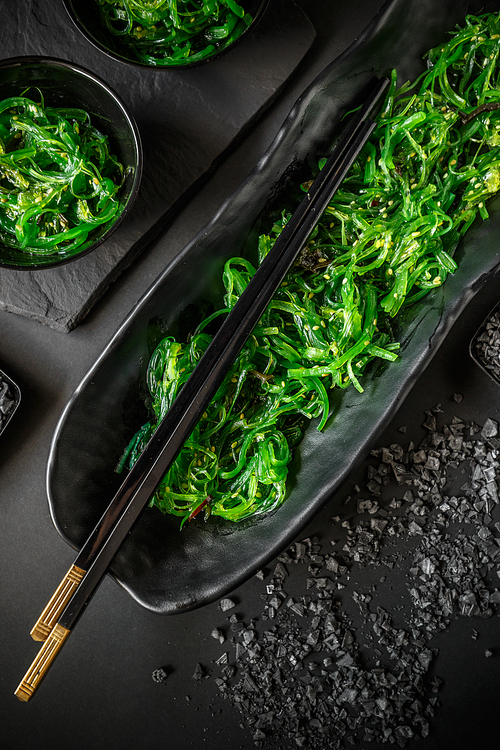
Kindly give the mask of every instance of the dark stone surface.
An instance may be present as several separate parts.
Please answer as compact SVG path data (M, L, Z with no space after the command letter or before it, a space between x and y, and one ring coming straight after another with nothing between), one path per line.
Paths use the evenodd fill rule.
M315 36L314 28L300 8L288 0L273 0L255 30L224 56L205 65L184 71L146 70L116 62L94 48L76 29L59 0L25 0L12 6L12 11L3 16L0 31L3 58L21 55L41 55L70 60L98 74L120 95L137 121L144 147L144 174L138 196L131 213L109 240L92 253L65 266L39 271L17 271L0 269L0 309L23 315L62 331L69 331L78 324L117 276L162 232L205 177L212 171L224 154L270 103L311 46Z
M355 39L382 4L382 0L297 0L314 23L318 32L314 45L276 100L157 243L124 271L76 329L67 334L24 317L0 311L0 367L21 385L22 403L0 439L0 564L2 597L0 609L0 703L1 745L9 750L24 750L34 743L44 750L164 750L256 750L253 732L244 727L240 713L221 698L215 682L221 668L214 662L227 650L230 666L234 662L230 616L236 614L243 623L263 610L262 595L274 566L267 570L264 581L253 577L229 594L236 606L223 614L217 601L174 617L161 617L141 607L108 575L32 701L27 707L12 695L39 648L28 633L74 558L74 552L57 534L48 508L45 478L51 436L70 396L100 354L122 320L166 265L205 224L261 157L299 95L320 71ZM428 738L408 743L407 750L488 750L498 745L498 699L500 684L499 621L497 616L486 619L463 618L435 638L439 651L436 674L445 681L438 695L440 703ZM476 295L375 446L421 440L427 431L421 427L424 411L440 403L445 413L438 416L447 423L454 415L483 424L487 416L500 421L499 387L469 359L469 340L498 299L498 274ZM347 586L338 593L357 627L359 612L352 591L366 592L376 585L381 606L401 608L407 603L405 569L395 566L383 584L380 569L370 567L353 573ZM331 522L340 502L357 483L365 491L366 473L360 469L297 538L318 534L325 545L341 536ZM261 743L266 750L298 747L284 734ZM389 750L400 746L363 741L355 747L365 750ZM163 683L153 682L152 673L162 667L168 674ZM210 633L217 627L227 638L222 646ZM200 681L192 679L198 662L207 673ZM310 575L306 564L291 567L291 573ZM397 540L396 550L406 551L404 538ZM15 0L3 0L2 9L16 6ZM459 393L465 397L459 405L450 395ZM483 656L486 649L494 651L492 659ZM297 599L287 581L286 590Z

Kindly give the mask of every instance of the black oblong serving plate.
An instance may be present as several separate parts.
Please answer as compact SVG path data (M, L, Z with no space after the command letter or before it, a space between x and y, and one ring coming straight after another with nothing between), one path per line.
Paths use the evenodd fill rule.
M333 125L360 100L373 76L385 74L397 66L401 82L414 77L423 69L422 55L464 19L466 10L494 9L494 3L459 0L388 0L366 30L344 54L328 66L298 100L268 151L233 196L221 208L213 219L164 271L126 319L68 403L55 432L49 459L47 480L51 516L60 534L72 545L79 548L104 510L121 480L113 470L124 446L146 416L143 403L145 367L152 348L166 332L186 329L190 311L199 301L221 299L221 270L227 257L251 252L250 247L271 208L283 201L291 183L296 184L319 158L329 151L336 135ZM397 361L364 381L365 393L347 389L334 404L335 415L320 434L312 423L293 458L286 502L274 513L235 525L212 518L206 524L196 520L179 531L179 520L149 508L144 512L114 560L109 572L144 608L161 613L183 612L220 597L260 569L294 538L337 489L367 452L438 348L461 311L500 263L500 213L492 213L492 219L468 234L456 253L460 269L442 286L407 312L400 331L401 355Z

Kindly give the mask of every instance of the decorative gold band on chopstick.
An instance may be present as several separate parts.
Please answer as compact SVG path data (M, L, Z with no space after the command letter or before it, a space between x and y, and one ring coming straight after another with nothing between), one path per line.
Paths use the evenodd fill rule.
M37 641L45 641L51 632L56 622L83 578L86 571L74 565L72 565L49 601L30 633L33 639Z
M71 631L58 624L57 623L40 649L35 659L16 690L14 695L24 702L28 702L36 691Z

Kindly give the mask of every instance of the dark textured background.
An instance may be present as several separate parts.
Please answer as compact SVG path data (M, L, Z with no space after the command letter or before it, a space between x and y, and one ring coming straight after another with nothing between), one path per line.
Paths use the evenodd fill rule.
M50 518L45 487L46 462L52 433L69 397L131 308L166 265L218 209L263 154L298 96L320 71L356 37L383 2L371 0L297 0L317 28L316 42L258 123L171 225L163 241L148 250L119 276L76 329L65 334L22 316L0 311L0 367L21 384L22 404L0 440L0 744L10 750L23 750L32 746L57 750L159 750L255 750L251 734L239 726L239 715L219 698L212 678L197 686L191 678L197 661L212 669L211 661L222 652L209 632L227 622L215 603L182 615L161 618L141 608L109 578L105 580L36 697L27 705L20 704L12 694L39 647L28 636L32 625L73 559L73 552L59 537ZM430 737L407 747L411 750L466 750L498 746L498 706L500 690L500 633L498 616L478 623L465 617L438 638L439 655L437 672L445 681ZM500 394L497 387L472 364L467 353L470 336L497 298L500 279L492 279L463 315L381 439L383 445L402 439L397 427L407 425L406 439L422 437L423 411L441 402L448 420L455 414L481 423L489 416L499 420ZM230 595L237 601L237 610L245 619L262 611L262 582L252 578ZM339 498L334 498L303 533L319 533L327 546L334 532L330 520ZM43 2L0 0L3 23L6 11L29 18ZM164 664L174 669L165 686L152 683L151 672ZM454 391L466 396L460 405L452 401ZM484 659L484 648L493 648L495 657ZM360 587L370 585L370 579L363 578L355 584ZM481 632L478 641L472 639L472 627ZM391 594L396 600L400 593L396 585ZM355 474L349 484L360 481L361 474ZM362 750L381 750L366 743ZM24 43L15 53L25 53Z

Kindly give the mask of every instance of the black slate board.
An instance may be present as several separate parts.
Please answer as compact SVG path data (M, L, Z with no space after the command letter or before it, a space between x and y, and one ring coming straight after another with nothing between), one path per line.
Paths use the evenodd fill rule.
M116 62L93 47L76 29L59 0L22 0L1 19L0 36L2 56L41 55L70 60L98 74L120 95L137 121L144 147L144 175L138 197L131 213L111 238L94 252L65 266L39 271L14 271L0 268L0 309L23 315L61 331L70 331L79 323L115 279L167 225L186 202L203 179L213 170L224 154L270 103L311 46L315 36L314 28L300 8L289 0L273 0L255 30L225 55L209 64L185 71L145 70Z

